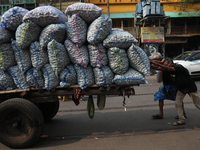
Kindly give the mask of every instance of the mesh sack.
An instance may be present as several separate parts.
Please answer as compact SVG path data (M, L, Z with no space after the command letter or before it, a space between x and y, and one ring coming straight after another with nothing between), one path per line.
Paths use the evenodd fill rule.
M116 47L124 49L126 49L130 47L132 43L134 43L138 42L134 36L128 32L126 31L111 31L111 33L105 38L103 42L103 46L105 46L107 48Z
M122 49L115 47L111 47L113 48L109 48L108 51L108 55L109 65L112 70L115 74L123 74L127 71L129 67L129 63L127 55L125 50L123 49Z
M94 84L94 78L93 71L91 66L89 66L86 68L84 68L78 65L74 65L77 75L77 80L79 85L81 89L84 89L93 84Z
M147 82L143 74L142 74L134 69L130 68L129 68L127 72L125 74L121 75L115 75L113 81L115 84L120 85L127 85L142 84L146 84Z
M149 76L150 74L150 64L149 59L147 55L139 46L132 44L128 50L127 53L129 59L130 65L133 69L135 69L140 72L144 74L145 75Z
M101 43L94 45L90 44L88 45L89 57L90 61L90 65L93 67L99 67L106 66L108 63L107 51L106 50L103 46L102 43Z
M89 24L94 21L94 20L100 16L101 16L102 12L103 9L94 4L88 3L75 3L70 5L66 8L65 13L68 16L72 16L74 14L79 13L80 15L84 20L85 21Z
M75 69L73 65L68 65L67 67L62 70L59 76L61 83L60 81L60 86L62 87L66 87L68 86L77 84L77 75Z
M67 35L68 39L69 39L73 42L79 45L80 46L86 41L87 31L87 25L84 20L80 17L79 16L78 14L76 14L72 15L68 20L67 27Z
M9 74L11 75L13 80L15 84L19 89L23 89L30 88L30 87L27 82L26 79L26 78L23 72L21 72L18 66L19 65L14 65L16 66L13 66L9 68L8 69Z
M17 44L15 40L12 40L12 47L14 51L16 61L18 66L22 73L25 73L28 69L32 68L31 58L30 55L30 51L28 49L24 50L21 49Z
M99 17L93 21L90 25L88 29L87 36L87 41L92 44L95 44L103 42L103 41L110 33L112 29L112 22L111 18L110 18L107 16L102 16L100 17Z
M61 11L55 7L51 6L40 6L36 8L29 11L23 18L24 23L25 21L30 20L34 22L38 25L42 27L44 27L51 24L61 23L65 23L67 20L67 18L65 14Z
M23 22L23 18L25 14L29 12L30 11L26 9L21 7L16 6L14 7L9 9L3 14L1 18L1 22L6 25L6 28L12 31L16 31L17 27Z
M0 89L5 90L12 90L16 88L16 87L13 80L11 76L8 72L4 71L1 69L0 70Z
M34 68L32 68L27 71L25 77L26 75L26 80L30 87L34 87L37 88L42 89L43 86L44 88L44 80L43 75L41 71L41 70Z
M118 28L112 28L112 31L126 31L124 29Z
M40 47L40 43L37 41L32 43L31 43L30 47L30 51L32 66L37 69L39 69L49 62L48 58L48 54L46 50L42 50Z
M114 75L112 71L109 66L104 66L100 68L97 68L99 67L93 68L93 69L95 80L95 84L100 85L98 86L109 87L112 83L112 81L114 77Z
M59 80L55 74L55 73L52 68L50 64L45 64L47 65L43 66L41 70L42 70L43 75L45 82L45 89L49 91L50 90L53 88L54 88L59 85Z
M0 24L0 34L1 32L0 37L0 44L5 43L7 43L11 41L11 39L15 37L15 36L14 32L10 31L6 29L5 24Z
M73 43L73 42L69 40L65 40L65 46L68 52L70 59L71 60L73 64L77 64L83 67L87 67L87 66L89 62L89 56L88 51L86 45L82 45L81 47L77 47L79 46Z
M40 45L42 49L47 49L47 45L50 41L54 39L58 42L60 43L64 43L64 42L66 38L66 25L64 24L51 24L49 25L43 29L39 38Z
M0 44L0 69L5 70L12 66L16 65L17 64L15 58L14 52L12 48L11 44L7 43L8 44Z
M48 47L47 47L49 62L52 68L56 75L57 77L61 71L62 70L68 65L70 64L70 60L66 49L65 48L63 44L56 42L58 41L52 40L52 41L48 43Z
M18 26L18 27L15 34L16 41L19 47L23 49L28 48L32 42L38 41L39 39L40 34L42 29L38 25L31 21L26 21L28 22L25 22Z

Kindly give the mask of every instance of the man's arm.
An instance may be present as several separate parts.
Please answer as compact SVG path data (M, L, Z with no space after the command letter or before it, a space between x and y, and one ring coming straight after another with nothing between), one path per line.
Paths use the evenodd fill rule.
M161 60L153 59L149 59L149 61L153 63L154 62L161 64L163 64L163 61Z
M156 67L157 65L157 70L168 71L174 71L172 72L176 71L174 67L172 66L167 66L159 62L153 61L149 61L152 63L151 66Z
M162 71L164 70L157 65L151 63L151 68L156 70L160 70Z
M163 69L159 67L160 66L156 64L162 64L164 63L160 60L150 59L150 64L152 69L159 70L163 71Z

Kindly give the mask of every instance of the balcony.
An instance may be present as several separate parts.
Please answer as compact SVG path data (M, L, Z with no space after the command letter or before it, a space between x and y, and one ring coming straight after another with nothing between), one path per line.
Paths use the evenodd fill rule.
M185 27L183 26L171 26L171 34L185 34L186 32L185 31Z
M183 2L181 0L160 0L161 3L172 3Z
M0 16L2 16L10 7L10 5L0 5Z
M189 35L190 34L200 35L200 26L198 25L192 25L190 26L186 26L188 27L182 26L173 26L171 27L171 31L170 35L174 35L187 34Z
M38 3L55 3L68 2L72 2L76 1L77 2L81 0L34 0Z
M1 0L0 5L2 5L9 4L9 0Z
M194 25L192 26L188 26L187 28L188 34L197 34L195 33L200 34L200 26L198 25Z
M10 4L18 5L19 4L33 4L37 1L35 0L9 0L10 2Z
M141 1L139 0L109 0L109 3L112 4L124 4L135 3L135 4ZM108 2L108 0L86 0L87 3L100 4L107 4Z

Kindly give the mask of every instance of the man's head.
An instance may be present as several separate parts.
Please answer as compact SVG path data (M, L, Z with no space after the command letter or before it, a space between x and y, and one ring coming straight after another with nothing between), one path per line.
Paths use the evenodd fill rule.
M168 57L167 57L163 60L163 64L167 66L171 66L169 67L174 66L174 63L172 58Z
M162 60L163 59L162 55L158 52L154 52L149 58L150 59L158 60Z

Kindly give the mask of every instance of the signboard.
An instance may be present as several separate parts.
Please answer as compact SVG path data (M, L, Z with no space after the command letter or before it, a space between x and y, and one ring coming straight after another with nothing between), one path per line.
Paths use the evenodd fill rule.
M141 42L144 43L163 43L164 41L164 27L142 27L141 30Z

